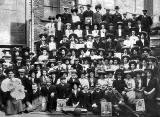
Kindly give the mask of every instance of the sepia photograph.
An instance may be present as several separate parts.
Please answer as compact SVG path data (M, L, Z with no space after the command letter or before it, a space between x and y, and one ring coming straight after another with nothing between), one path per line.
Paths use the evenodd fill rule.
M0 117L88 117L160 117L160 0L0 0Z

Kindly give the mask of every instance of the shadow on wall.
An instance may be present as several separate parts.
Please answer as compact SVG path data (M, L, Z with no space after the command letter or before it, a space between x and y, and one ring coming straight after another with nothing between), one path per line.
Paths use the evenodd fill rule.
M11 39L10 40L10 44L8 45L26 45L27 44L26 33L26 24L24 23L20 23L12 22L11 24L10 31Z

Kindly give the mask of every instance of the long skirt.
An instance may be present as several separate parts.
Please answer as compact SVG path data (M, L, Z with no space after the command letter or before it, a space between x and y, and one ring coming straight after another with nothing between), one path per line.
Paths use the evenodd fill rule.
M23 108L22 101L20 100L10 99L7 101L6 114L8 115L12 115L17 114L21 112L23 112Z

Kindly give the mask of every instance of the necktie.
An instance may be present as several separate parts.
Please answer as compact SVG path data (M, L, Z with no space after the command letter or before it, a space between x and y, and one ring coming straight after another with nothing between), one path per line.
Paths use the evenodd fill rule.
M66 69L68 72L68 65L66 65Z

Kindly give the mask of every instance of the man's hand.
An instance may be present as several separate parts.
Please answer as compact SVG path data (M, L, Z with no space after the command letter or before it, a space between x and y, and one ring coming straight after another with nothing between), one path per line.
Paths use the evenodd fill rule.
M92 106L93 107L95 107L96 109L97 106L95 102Z

